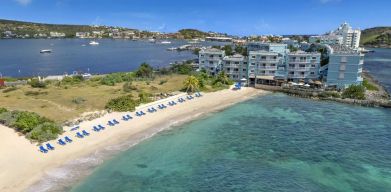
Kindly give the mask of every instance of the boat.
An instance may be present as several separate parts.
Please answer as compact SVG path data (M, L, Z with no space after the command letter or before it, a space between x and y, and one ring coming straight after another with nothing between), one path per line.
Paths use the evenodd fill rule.
M41 52L39 53L52 53L52 50L50 49L44 49L39 51Z
M90 41L89 45L99 45L99 42L95 41Z
M171 42L169 41L161 41L160 44L171 44Z
M179 48L173 47L166 49L169 51L174 51L178 49Z
M154 43L155 43L156 40L152 38L147 40L149 41L147 42Z

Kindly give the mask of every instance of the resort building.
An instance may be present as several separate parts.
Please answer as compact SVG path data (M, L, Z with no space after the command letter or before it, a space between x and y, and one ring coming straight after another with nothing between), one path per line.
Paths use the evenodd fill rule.
M226 56L223 58L222 67L222 71L224 71L232 80L237 81L241 81L241 79L245 79L247 80L248 75L247 71L248 65L248 59L242 55L238 54L231 56Z
M280 53L275 52L271 52L263 50L257 51L250 51L248 61L248 77L249 85L264 84L269 84L269 81L274 81L276 76L280 77L280 79L284 79L284 74L285 76L284 69L279 69L279 67L284 65L284 57L279 54Z
M353 84L361 84L363 80L362 76L362 72L364 61L364 54L352 49L348 48L344 46L329 46L329 60L327 76L327 86L335 86L338 88L345 88Z
M326 34L321 36L313 36L309 38L309 42L312 43L317 43L333 45L342 45L353 49L357 49L359 48L361 33L362 32L358 29L352 29L352 28L349 24L345 22L339 27L337 29Z
M288 81L293 81L297 82L301 80L307 82L310 80L316 80L320 78L319 70L320 66L320 60L321 54L316 52L312 52L296 51L298 52L293 52L288 54L287 65L287 77Z
M222 65L222 60L225 56L225 51L214 48L209 48L211 49L202 49L199 53L199 69L205 69L210 75L214 75L218 74L221 69Z

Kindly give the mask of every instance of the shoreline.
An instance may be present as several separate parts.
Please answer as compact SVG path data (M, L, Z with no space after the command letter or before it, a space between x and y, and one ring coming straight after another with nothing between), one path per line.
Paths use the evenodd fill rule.
M128 144L127 149L146 139L151 137L159 132L180 124L186 123L206 114L218 111L237 103L242 102L258 95L264 95L268 93L267 91L251 88L244 88L238 91L230 90L226 90L210 93L205 93L204 96L172 107L168 107L164 112L160 111L141 117L136 117L128 122L121 120L119 125L112 127L108 127L104 131L97 133L91 131L92 125L102 124L115 118L118 120L126 113L111 113L95 120L84 122L80 124L81 130L86 130L92 134L84 139L77 139L74 135L67 132L61 136L71 136L74 142L65 146L55 145L56 149L45 154L39 152L37 146L31 143L26 139L15 132L11 129L0 125L0 137L4 137L0 142L0 152L4 158L0 158L0 169L3 171L0 174L0 191L21 191L28 190L30 186L37 187L48 175L50 178L50 171L56 170L61 170L62 166L72 164L72 160L83 159L97 153L101 150L122 144L130 140ZM136 110L144 109L152 105L156 105L179 96L175 96L167 99L141 106Z

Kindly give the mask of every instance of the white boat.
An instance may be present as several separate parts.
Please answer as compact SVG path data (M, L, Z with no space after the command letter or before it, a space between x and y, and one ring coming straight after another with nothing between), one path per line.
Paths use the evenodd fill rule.
M154 43L155 43L156 40L152 38L147 40L149 41L147 42Z
M159 43L163 44L171 44L171 42L169 41L163 41Z
M90 41L89 45L99 45L99 42L95 41Z
M52 50L50 49L44 49L39 51L41 52L39 53L52 53Z
M174 51L178 49L179 48L173 47L166 49L169 51Z

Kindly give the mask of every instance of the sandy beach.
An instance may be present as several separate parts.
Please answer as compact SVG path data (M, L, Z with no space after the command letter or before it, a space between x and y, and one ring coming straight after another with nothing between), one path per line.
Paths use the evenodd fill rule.
M82 139L75 138L75 132L65 132L61 137L68 136L72 138L73 142L64 146L60 146L54 141L49 142L55 145L56 149L46 154L39 152L37 146L18 134L12 129L0 125L0 171L0 191L23 191L41 179L45 172L60 166L74 159L88 155L103 147L120 143L130 139L134 135L146 133L153 128L178 122L189 121L202 114L216 111L228 106L245 100L257 95L267 94L267 92L251 88L244 88L238 91L232 90L225 90L212 93L206 93L201 97L168 108L154 113L150 113L141 117L136 117L132 112L133 119L129 121L120 120L123 115L128 113L111 113L101 118L86 122L80 123L80 130L87 130L91 135ZM163 103L167 104L167 102L185 96L182 94L142 106L137 109L146 112L146 108ZM92 127L99 124L106 126L105 130L97 133L92 131ZM121 123L113 127L107 126L107 120L117 119Z

